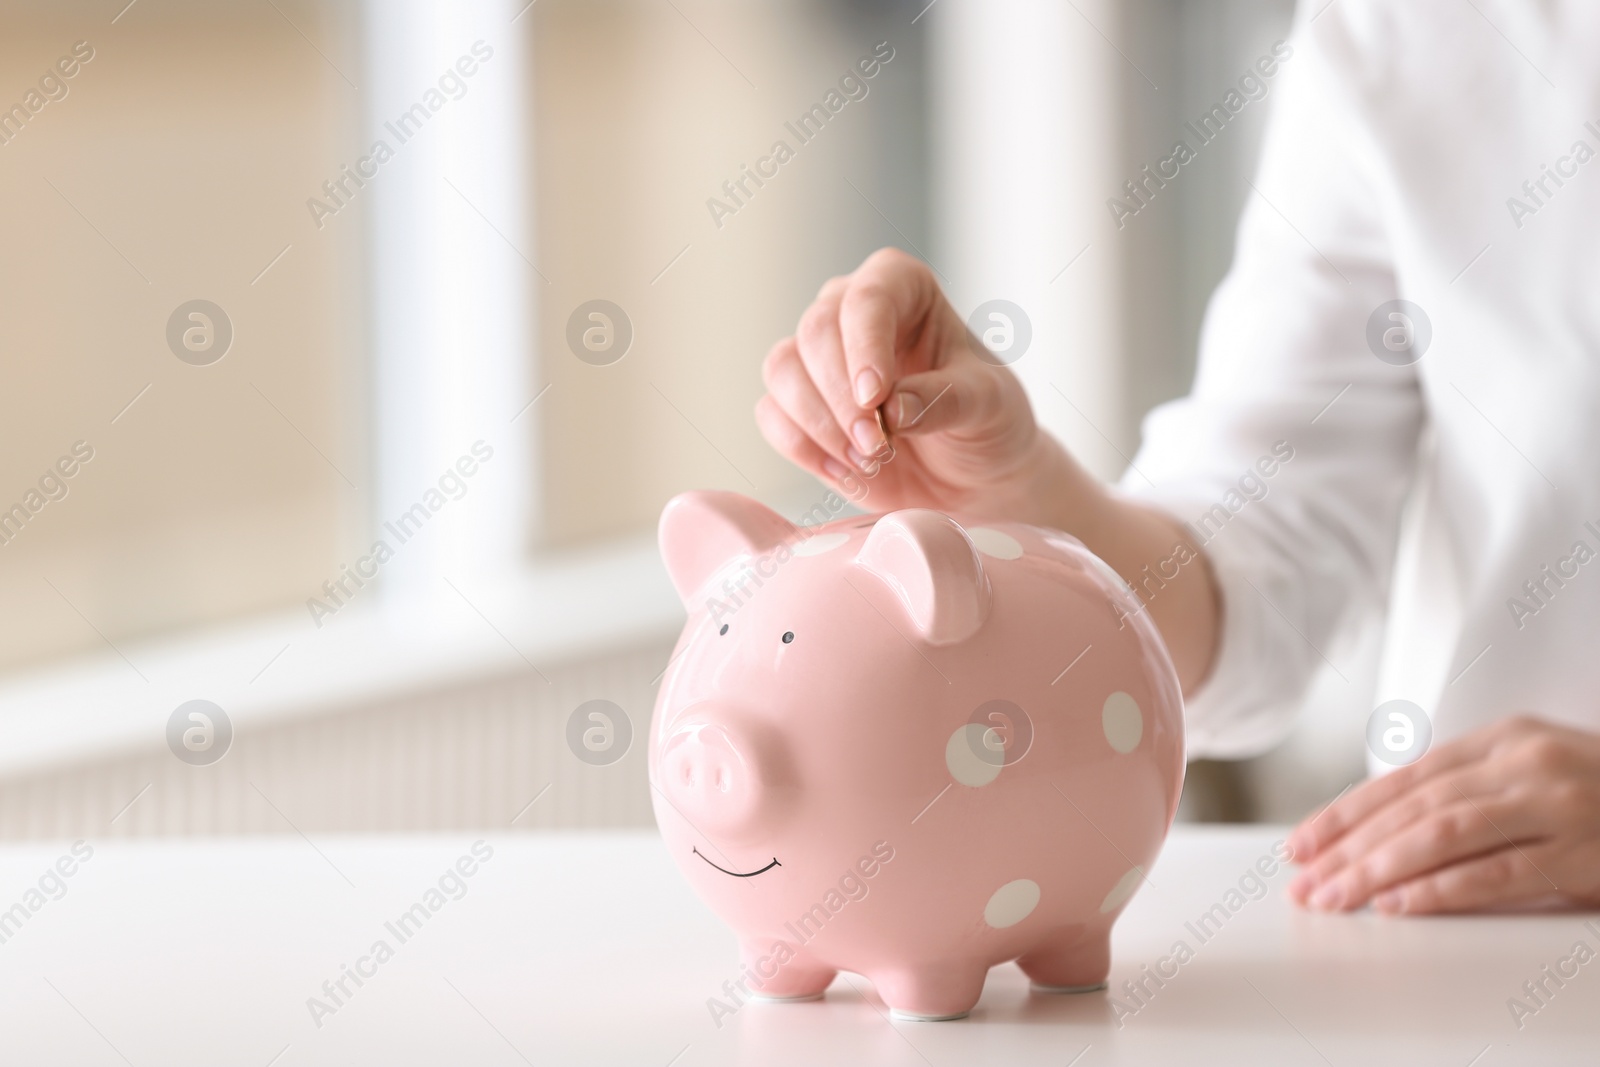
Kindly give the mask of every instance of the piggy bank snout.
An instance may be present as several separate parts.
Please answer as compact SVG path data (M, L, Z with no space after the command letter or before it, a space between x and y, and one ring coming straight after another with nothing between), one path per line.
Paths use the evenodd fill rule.
M691 824L707 833L738 837L760 834L773 807L774 794L782 789L778 768L782 763L777 741L755 730L743 729L730 723L701 720L683 725L667 739L659 767L662 790L674 808Z

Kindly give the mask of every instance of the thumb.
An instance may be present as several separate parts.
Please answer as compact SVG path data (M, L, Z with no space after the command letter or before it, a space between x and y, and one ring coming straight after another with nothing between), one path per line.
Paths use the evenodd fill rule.
M960 425L973 409L973 382L958 364L901 378L897 381L884 405L884 414L891 433L905 435L918 435L936 432Z

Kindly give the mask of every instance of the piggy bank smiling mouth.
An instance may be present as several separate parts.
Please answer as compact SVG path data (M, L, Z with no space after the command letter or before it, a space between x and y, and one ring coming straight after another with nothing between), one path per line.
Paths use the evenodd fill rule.
M693 847L692 852L714 868L733 877L744 878L754 877L781 865L775 856L769 864L755 871L744 873L730 871L721 867L699 852L697 847Z

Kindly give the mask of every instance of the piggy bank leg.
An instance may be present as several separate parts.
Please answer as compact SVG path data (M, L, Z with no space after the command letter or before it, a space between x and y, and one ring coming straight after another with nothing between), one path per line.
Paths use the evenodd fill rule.
M836 976L836 969L820 964L803 952L787 956L773 953L770 946L764 947L748 944L741 947L745 973L750 976L749 991L757 999L776 1001L811 1000L821 998Z
M980 998L988 967L945 962L934 965L883 972L868 975L880 996L890 1008L892 1017L921 1021L943 1021L966 1017Z
M1034 989L1048 993L1080 993L1105 989L1110 967L1110 926L1081 928L1053 936L1019 959L1017 964L1031 980Z

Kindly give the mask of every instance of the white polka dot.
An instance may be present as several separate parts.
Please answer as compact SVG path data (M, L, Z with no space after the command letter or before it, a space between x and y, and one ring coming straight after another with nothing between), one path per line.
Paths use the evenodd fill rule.
M946 764L953 778L961 784L972 787L981 787L995 780L1003 767L1005 754L1002 741L993 728L982 724L966 723L951 735L946 748Z
M1098 910L1104 915L1119 908L1129 900L1139 885L1143 877L1142 868L1134 867L1124 874L1106 895Z
M1008 560L1019 558L1023 553L1022 545L1014 538L1000 530L984 527L975 527L965 530L976 548L984 554L997 559Z
M1127 754L1137 748L1142 737L1143 728L1142 713L1135 699L1125 692L1117 691L1106 698L1102 711L1102 723L1106 739L1113 749L1120 753Z
M849 539L849 535L841 532L818 534L798 542L793 546L792 551L795 556L817 556L833 550L845 544Z
M1032 913L1040 900L1041 892L1037 883L1027 879L1018 879L1001 886L990 898L984 909L984 921L992 928L1000 929L1012 926L1020 922Z

